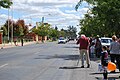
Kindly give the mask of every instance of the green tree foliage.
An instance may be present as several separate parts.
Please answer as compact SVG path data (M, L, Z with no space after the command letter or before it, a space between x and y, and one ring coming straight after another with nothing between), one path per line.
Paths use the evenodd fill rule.
M55 27L55 29L51 28L49 32L49 37L54 39L51 40L55 39L56 40L57 39L59 35L59 31L58 30L57 31Z
M17 32L16 33L20 36L25 36L29 31L28 30L28 26L26 25L25 24L24 20L19 20L16 22L16 26L15 27Z
M91 10L86 14L84 19L80 20L81 30L80 34L81 33L86 33L87 35L94 34L94 35L98 34L102 36L104 35L109 36L114 35L112 34L117 34L115 35L119 34L120 36L120 30L119 32L120 26L120 14L119 16L120 10L120 1L118 0L80 0L76 6L75 9L76 7L76 11L82 2L83 1L85 1L94 6L88 10Z
M59 37L62 37L60 36L65 37L67 36L64 34L66 34L64 29L62 28L60 32L59 30Z
M73 39L77 37L76 32L77 32L77 28L73 26L68 26L67 28L69 29L65 30L62 28L60 32L59 30L59 38L61 36L67 38L72 38Z
M49 33L50 28L50 24L44 25L45 24L41 24L38 28L38 34L39 36L43 36L43 37L48 35Z
M0 0L0 7L6 8L10 8L10 7L13 3L12 4L11 0Z
M11 37L12 27L13 27L13 36L20 37L20 36L25 36L28 33L28 26L27 25L26 26L24 20L18 20L17 22L15 22L11 20L7 20L6 23L4 24L4 26L8 34L8 25L9 25L9 33L10 34L9 37ZM9 22L8 21L9 21ZM9 24L8 24L9 23ZM5 32L6 33L6 32Z
M11 33L11 29L13 21L9 19L9 21L8 19L4 25L5 28L7 32L7 37L8 35L8 25L9 27L9 34L12 34ZM8 36L10 37L11 35ZM5 34L4 36L6 36ZM6 32L5 31L5 33L6 33Z
M69 37L74 39L75 38L77 37L76 32L77 32L77 28L73 26L68 26L67 32L67 36L69 36Z
M37 29L35 28L32 30L34 33L40 36L42 36L42 42L44 37L49 35L50 28L50 24L47 24L41 23L36 26L38 26Z
M55 30L58 30L57 26L56 25Z
M7 30L5 26L3 26L2 25L1 30L3 30L3 37L6 36L7 36Z

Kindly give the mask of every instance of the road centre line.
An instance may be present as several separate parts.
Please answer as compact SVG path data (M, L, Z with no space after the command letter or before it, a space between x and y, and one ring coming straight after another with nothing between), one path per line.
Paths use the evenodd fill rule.
M8 65L7 63L5 64L0 66L0 68L2 68Z

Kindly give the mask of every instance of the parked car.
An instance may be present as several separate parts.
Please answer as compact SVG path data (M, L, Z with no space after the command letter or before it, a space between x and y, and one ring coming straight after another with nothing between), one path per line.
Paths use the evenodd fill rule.
M109 47L111 42L112 42L112 38L102 37L99 39L101 40L101 44L106 46Z
M63 43L65 44L66 43L66 39L64 37L60 37L58 40L58 44Z
M70 38L69 41L74 41L74 38Z

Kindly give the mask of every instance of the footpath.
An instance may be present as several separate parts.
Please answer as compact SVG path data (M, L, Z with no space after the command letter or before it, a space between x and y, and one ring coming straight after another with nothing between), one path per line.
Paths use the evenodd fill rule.
M90 67L91 68L86 68L88 66L86 65L85 64L85 68L81 68L80 69L81 63L81 61L79 61L79 64L78 66L77 63L78 61L74 61L68 62L68 61L64 64L62 65L66 65L65 66L58 68L60 69L64 71L64 70L67 71L65 75L64 76L63 80L104 80L103 77L103 76L102 72L98 71L98 63L100 63L100 59L96 58L92 59L91 58ZM106 80L120 80L120 72L118 70L117 68L116 73L112 73L108 72L108 79ZM60 80L62 80L61 78Z
M11 43L0 44L0 49L9 48L21 46L21 42L18 42L16 46L12 41L12 43L10 42ZM32 42L24 42L23 46L26 45L37 43L34 41L30 41Z

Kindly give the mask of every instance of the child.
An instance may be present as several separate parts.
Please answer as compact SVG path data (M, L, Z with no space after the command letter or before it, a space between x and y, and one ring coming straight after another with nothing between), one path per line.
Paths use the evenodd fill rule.
M107 80L107 75L108 75L107 71L108 61L108 57L107 46L103 46L102 48L101 59L101 64L104 70L103 75L105 80L106 78Z
M92 42L90 48L90 54L91 58L94 58L95 50L95 44L96 43Z

